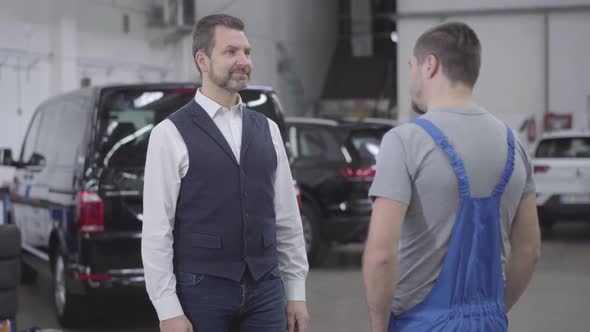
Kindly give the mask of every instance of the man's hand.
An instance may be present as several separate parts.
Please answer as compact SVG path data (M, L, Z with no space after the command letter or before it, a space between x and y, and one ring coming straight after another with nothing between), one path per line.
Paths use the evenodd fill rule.
M181 315L183 316L178 316L170 319L164 320L160 322L160 332L193 332L193 328L191 323L185 315Z
M287 304L287 314L288 328L288 332L306 332L308 324L309 316L306 305L305 301L288 301Z

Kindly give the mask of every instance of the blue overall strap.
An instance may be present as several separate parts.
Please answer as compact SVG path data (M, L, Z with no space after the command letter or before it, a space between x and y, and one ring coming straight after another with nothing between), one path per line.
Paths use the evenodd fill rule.
M507 185L510 179L514 169L515 159L515 138L512 130L507 125L507 139L508 143L507 158L503 173L501 178L499 182L496 186L494 190L493 195L501 196L504 192Z
M450 157L453 170L459 181L459 190L461 198L471 197L470 188L468 177L463 162L440 129L431 122L425 119L420 118L411 122L423 128L432 138L441 149Z

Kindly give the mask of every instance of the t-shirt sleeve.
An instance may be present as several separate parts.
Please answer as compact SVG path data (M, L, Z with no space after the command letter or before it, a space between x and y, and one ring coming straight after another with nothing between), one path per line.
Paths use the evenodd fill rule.
M395 130L391 130L383 137L376 163L376 174L369 192L369 196L373 199L381 197L400 202L409 205L412 193L411 178L407 165L407 155L402 140Z
M533 166L530 157L524 144L517 138L517 147L518 151L521 156L524 163L526 174L526 179L525 186L523 192L523 197L532 192L536 192L536 187L534 179L534 175Z

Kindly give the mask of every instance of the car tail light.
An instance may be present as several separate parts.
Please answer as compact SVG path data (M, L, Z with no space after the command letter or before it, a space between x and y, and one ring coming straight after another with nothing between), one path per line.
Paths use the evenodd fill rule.
M298 183L294 183L294 186L297 199L297 202L299 206L301 205L301 201L302 201L301 197L301 193L298 185L296 184Z
M545 173L550 170L550 166L544 165L535 165L534 168L534 173Z
M80 274L79 277L80 280L85 281L102 281L107 280L110 278L108 274Z
M375 177L376 171L373 167L352 168L350 167L343 167L338 169L341 175L350 180L371 180Z
M84 191L79 194L78 227L79 232L88 233L104 232L104 203L98 194L94 192L88 192Z
M197 90L196 88L175 88L171 90L172 93L185 94L195 94Z

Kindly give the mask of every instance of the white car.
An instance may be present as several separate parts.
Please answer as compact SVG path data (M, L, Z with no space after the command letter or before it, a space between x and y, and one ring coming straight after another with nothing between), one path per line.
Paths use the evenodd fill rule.
M542 227L545 232L550 231L553 225L558 222L569 221L590 221L590 132L580 131L561 131L544 135L534 150L534 174L537 190L537 204Z

